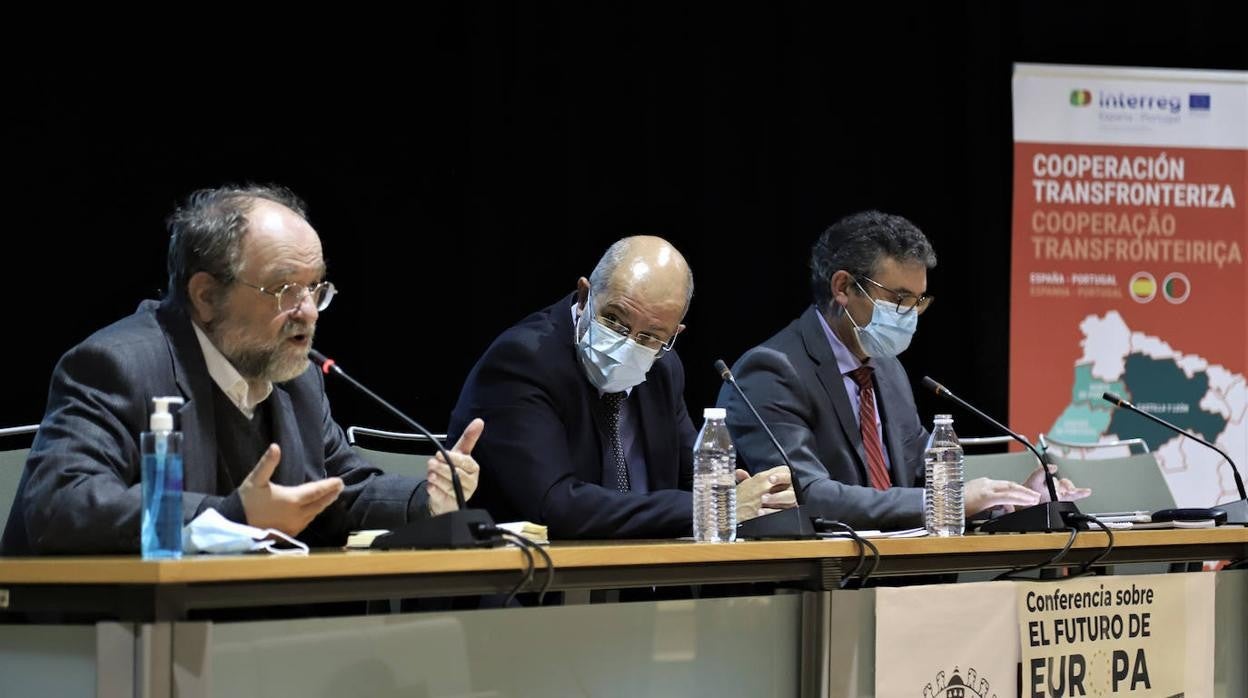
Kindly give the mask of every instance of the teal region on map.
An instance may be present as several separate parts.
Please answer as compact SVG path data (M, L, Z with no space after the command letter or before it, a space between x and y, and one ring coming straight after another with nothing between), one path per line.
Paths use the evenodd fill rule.
M1122 381L1104 381L1092 377L1090 362L1075 365L1075 378L1072 388L1071 402L1058 418L1048 435L1062 441L1077 443L1094 443L1108 432L1114 407L1100 397L1106 391L1125 396L1126 387Z
M1110 381L1099 380L1091 376L1091 363L1076 364L1070 403L1056 421L1050 433L1051 437L1068 442L1093 443L1110 432L1122 439L1142 438L1154 452L1176 434L1141 416L1124 409L1115 408L1101 397L1104 392L1117 393L1146 411L1212 441L1225 429L1227 422L1221 415L1204 410L1198 405L1208 390L1208 376L1203 372L1196 372L1190 377L1171 359L1156 359L1141 353L1133 353L1126 356L1124 373L1120 380Z
M1127 356L1124 377L1128 399L1143 410L1193 432L1212 443L1226 427L1228 421L1220 415L1206 411L1198 405L1208 390L1208 376L1202 371L1194 373L1190 378L1171 359L1155 359L1143 354L1134 353ZM1170 430L1128 410L1115 409L1108 431L1122 438L1143 438L1152 451L1176 436Z

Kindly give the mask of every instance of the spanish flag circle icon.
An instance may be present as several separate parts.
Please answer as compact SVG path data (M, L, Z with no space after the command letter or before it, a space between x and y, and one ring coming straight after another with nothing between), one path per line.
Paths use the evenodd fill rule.
M1147 272L1137 272L1131 278L1129 284L1129 293L1134 300L1141 303L1146 303L1152 300L1156 296L1158 288L1155 277L1151 274Z

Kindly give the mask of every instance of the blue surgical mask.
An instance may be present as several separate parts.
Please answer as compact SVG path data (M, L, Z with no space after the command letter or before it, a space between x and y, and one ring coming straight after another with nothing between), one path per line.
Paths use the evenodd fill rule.
M854 327L854 331L863 350L869 357L876 358L896 357L908 347L917 328L918 314L914 309L904 314L901 313L898 305L873 298L864 292L873 304L872 317L865 327L859 327L847 310L845 311Z
M597 320L587 316L593 307L591 297L587 303L581 319L589 323L586 331L577 339L580 361L591 383L599 390L605 393L613 393L630 389L644 382L647 373L658 356L655 352L601 324Z

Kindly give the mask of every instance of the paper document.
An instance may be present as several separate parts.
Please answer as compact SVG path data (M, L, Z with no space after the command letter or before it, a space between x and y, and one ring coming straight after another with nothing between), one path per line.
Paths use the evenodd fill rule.
M860 530L856 531L859 536L865 538L912 538L925 537L927 533L924 527L914 528L891 531L871 530ZM821 537L849 537L848 534L842 531L827 531L819 533Z
M525 521L496 524L501 528L523 537L534 543L544 545L550 544L547 538L547 527ZM369 529L352 532L349 536L345 547L349 549L359 549L370 548L375 539L390 532L386 529ZM508 541L509 545L515 542Z
M350 549L365 548L369 548L374 540L374 539L382 535L390 532L386 529L369 529L365 530L361 530L350 533L345 547Z
M1099 513L1089 514L1093 517L1106 524L1123 522L1140 523L1151 523L1151 513L1146 511L1135 511L1133 512L1121 512Z
M1141 522L1125 521L1115 521L1105 522L1108 527L1115 530L1130 529L1136 530L1147 529L1172 529L1179 528L1188 529L1215 528L1217 524L1213 519L1204 519L1190 521L1178 520L1159 522L1145 521ZM1092 525L1089 530L1096 530L1096 526Z
M531 522L522 521L520 522L511 522L498 524L498 527L524 537L532 542L539 544L549 544L547 526L535 524Z

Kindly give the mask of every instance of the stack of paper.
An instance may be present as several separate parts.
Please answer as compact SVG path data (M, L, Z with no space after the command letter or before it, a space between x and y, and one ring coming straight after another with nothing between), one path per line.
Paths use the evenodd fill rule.
M548 544L547 533L548 527L525 521L498 524L498 527L504 529L538 544ZM387 529L371 529L352 532L348 538L346 549L360 549L369 548L377 537L389 533Z
M352 532L349 536L346 545L347 548L369 548L374 540L381 535L389 533L389 530L383 529L371 529Z
M499 527L526 538L532 542L539 544L550 544L547 538L548 532L547 526L525 521L520 522L514 522L498 524Z

